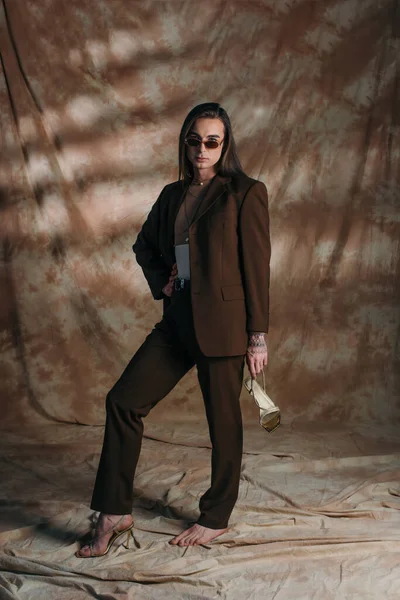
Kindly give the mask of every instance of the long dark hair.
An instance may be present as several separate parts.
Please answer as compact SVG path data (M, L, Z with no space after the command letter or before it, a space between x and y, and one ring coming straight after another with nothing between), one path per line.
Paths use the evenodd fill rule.
M189 113L185 119L181 129L179 140L179 179L188 184L193 175L193 168L191 163L187 157L185 145L185 140L196 120L202 118L220 119L224 125L224 139L221 157L216 166L218 174L225 176L230 176L244 173L237 152L236 146L233 135L231 123L227 113L218 103L209 102L196 105Z

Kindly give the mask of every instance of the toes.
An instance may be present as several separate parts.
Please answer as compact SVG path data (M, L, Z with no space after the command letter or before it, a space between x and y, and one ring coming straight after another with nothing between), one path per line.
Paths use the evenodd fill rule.
M192 537L188 539L188 544L189 546L193 546L197 544L198 542L197 543L197 539L196 537Z
M187 537L183 537L178 543L179 546L182 547L186 546L187 544Z
M170 541L169 543L172 545L178 545L180 540L182 539L182 534L179 534L181 535L175 537L171 540Z
M188 532L184 532L184 533L178 543L179 546L185 546L189 545L189 541L193 536Z
M192 545L200 545L206 542L204 540L202 537L203 536L200 536L198 537L194 540Z
M187 535L184 539L184 543L183 545L187 546L191 546L195 545L196 541L196 540L198 537L198 533L192 533L191 535Z
M85 557L90 556L90 547L86 545L81 548L76 552L76 556L78 556Z
M170 542L170 544L177 545L179 545L180 541L184 538L183 537L181 534L180 536L178 536L174 538Z
M203 528L197 525L195 525L190 528L174 538L168 543L182 547L207 544L220 535L221 535L227 531L227 529L218 530L212 531L208 529Z
M186 542L187 538L193 533L193 527L192 527L187 530L184 531L170 541L170 544L175 545L183 546L187 545L186 543L182 543L182 542Z
M196 531L198 532L194 532L191 536L188 537L188 544L192 546L201 544L203 540L203 536L202 532Z

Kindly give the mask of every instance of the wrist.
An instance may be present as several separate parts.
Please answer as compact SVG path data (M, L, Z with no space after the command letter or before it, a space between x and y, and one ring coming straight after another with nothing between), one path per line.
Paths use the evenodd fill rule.
M253 341L257 342L260 341L264 342L265 340L265 333L263 332L248 332L248 337L249 341Z

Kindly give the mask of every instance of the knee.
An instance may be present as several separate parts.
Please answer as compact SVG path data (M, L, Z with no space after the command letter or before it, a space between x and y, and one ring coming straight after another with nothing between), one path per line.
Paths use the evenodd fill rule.
M117 404L117 400L118 396L115 392L113 387L107 394L105 403L106 411L108 412L113 410Z
M111 389L108 393L106 397L106 412L112 411L119 410L117 411L126 410L129 408L129 400L124 392L123 388L122 388L116 384Z
M118 385L115 385L108 393L106 397L106 410L107 414L112 413L124 413L129 412L131 418L144 418L150 411L152 405L142 405L130 390L128 395L123 389L120 389Z

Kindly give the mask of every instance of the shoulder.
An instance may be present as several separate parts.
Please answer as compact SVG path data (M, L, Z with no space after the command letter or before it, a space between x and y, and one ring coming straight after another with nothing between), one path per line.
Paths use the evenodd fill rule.
M231 179L230 184L234 192L243 196L244 197L250 190L255 191L260 191L262 190L266 192L266 188L265 184L261 181L250 177L243 173L239 174L233 175Z
M180 180L167 184L162 188L154 205L154 207L163 207L169 204L173 199L182 194L183 188L183 182Z
M166 193L167 194L178 192L183 190L183 182L182 180L178 180L168 184L163 188L162 193L162 194Z

